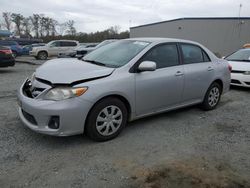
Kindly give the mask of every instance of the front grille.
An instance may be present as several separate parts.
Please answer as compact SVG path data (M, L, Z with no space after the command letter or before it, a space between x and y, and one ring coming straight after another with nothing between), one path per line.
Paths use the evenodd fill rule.
M236 70L232 70L231 73L242 73L242 75L245 71Z
M233 79L231 79L231 83L236 84L241 84L241 82L237 80Z
M23 110L22 111L23 115L27 121L29 121L31 124L36 125L37 125L37 121L35 120L34 116L28 113Z
M250 85L250 82L245 82L245 84Z

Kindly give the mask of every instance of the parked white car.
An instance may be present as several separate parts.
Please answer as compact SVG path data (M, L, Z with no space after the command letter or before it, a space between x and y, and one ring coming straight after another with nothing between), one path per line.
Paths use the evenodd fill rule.
M232 66L231 77L231 85L241 86L250 88L250 48L245 48L247 49L241 49L226 57L225 59L228 60L229 64Z
M44 46L38 47L33 48L31 52L30 51L30 55L35 57L37 59L45 60L49 57L56 56L58 56L59 53L65 53L69 51L71 51L78 46L79 46L79 42L78 41L70 40L56 40L50 42Z

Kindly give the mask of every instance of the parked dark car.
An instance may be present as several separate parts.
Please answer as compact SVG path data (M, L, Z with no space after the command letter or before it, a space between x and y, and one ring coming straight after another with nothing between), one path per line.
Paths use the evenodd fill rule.
M5 46L10 48L12 52L14 57L18 57L16 56L22 55L22 48L16 41L4 40L0 40L0 46Z
M6 47L0 46L0 67L4 67L13 66L15 65L15 60L12 53L11 49Z
M6 38L5 40L11 41L15 41L16 42L20 45L22 46L27 45L38 43L43 43L43 40L41 39L37 39L31 38L33 39L25 38Z
M45 43L38 43L34 44L28 45L23 46L22 51L22 55L29 55L30 52L30 50L31 52L34 47L45 46Z

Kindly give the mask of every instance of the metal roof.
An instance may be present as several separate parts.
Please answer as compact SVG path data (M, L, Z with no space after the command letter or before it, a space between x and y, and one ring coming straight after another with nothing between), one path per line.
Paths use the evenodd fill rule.
M184 18L181 18L169 20L158 22L147 24L131 27L130 28L130 29L142 27L147 26L156 25L158 24L171 22L183 20L247 20L245 19L250 20L250 17L188 17Z
M0 36L5 37L7 37L11 35L12 33L10 31L6 30L0 30Z

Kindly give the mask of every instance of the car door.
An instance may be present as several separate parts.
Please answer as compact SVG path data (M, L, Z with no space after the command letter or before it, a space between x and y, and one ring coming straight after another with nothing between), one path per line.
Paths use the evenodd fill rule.
M48 51L50 56L57 56L58 55L58 51L60 51L60 44L61 46L60 41L56 41L52 43L49 47Z
M166 108L177 105L179 103L180 103L183 90L183 82L184 84L183 75L183 67L180 63L177 45L174 43L164 43L166 44L161 44L154 47L150 50L140 59L138 64L144 61L152 61L156 63L156 70L154 71L142 72L136 73L135 77L136 89L136 114L139 115L147 114L155 111L159 111Z
M183 43L181 44L180 45L180 50L182 54L183 63L185 79L184 86L183 99L183 103L197 102L204 99L203 98L209 86L212 82L214 77L214 65L205 51L200 47L193 44Z
M68 51L70 47L69 46L69 42L67 41L60 41L60 48L58 50L57 54L64 53Z
M68 47L67 52L71 52L77 47L77 43L73 41L69 41L71 42L68 42Z

